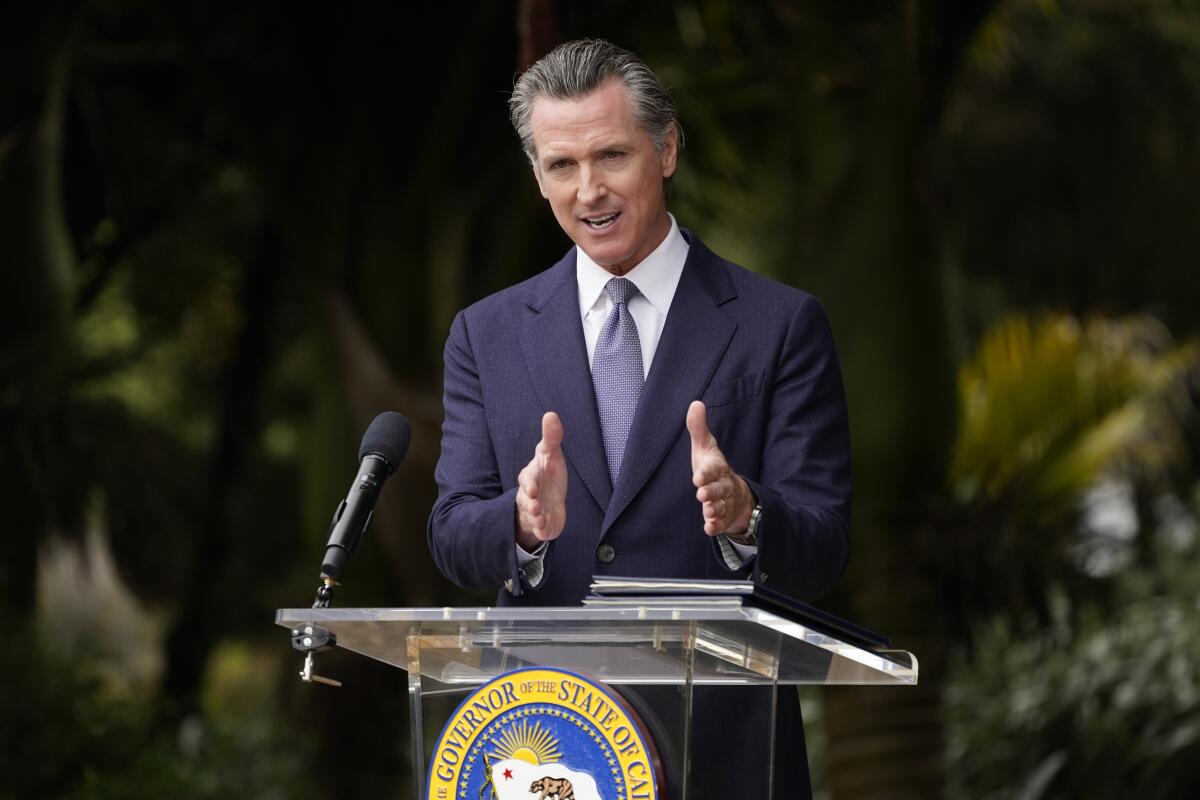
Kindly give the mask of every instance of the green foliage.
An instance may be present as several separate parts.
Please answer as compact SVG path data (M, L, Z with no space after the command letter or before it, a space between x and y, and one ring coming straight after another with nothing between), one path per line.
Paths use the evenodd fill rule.
M957 633L968 638L976 623L1004 610L1019 616L1031 610L1047 621L1046 586L1057 585L1074 598L1106 591L1086 567L1085 493L1106 480L1131 489L1135 496L1165 492L1175 468L1186 466L1187 443L1197 417L1188 391L1200 367L1200 351L1194 343L1175 344L1160 323L1146 316L1079 320L1063 312L1032 316L1012 314L986 332L976 352L959 372L959 425L950 477L956 503L948 521L949 536L942 543L939 577ZM1136 499L1125 513L1137 515Z
M336 15L279 14L273 3L97 2L32 6L0 28L13 113L0 128L0 257L11 274L0 357L1 476L16 498L0 543L15 608L27 612L38 546L51 531L78 542L89 498L99 495L121 578L175 629L163 690L120 695L89 665L62 666L17 646L0 654L9 682L0 694L0 759L18 797L304 796L286 711L268 700L294 683L243 643L281 640L268 611L312 596L311 565L348 475L357 435L379 405L401 408L416 423L402 512L380 516L343 597L344 604L466 603L434 574L421 541L437 441L439 354L451 314L469 302L541 270L569 246L541 202L505 117L521 4L357 5ZM917 3L747 4L724 0L623 3L533 5L562 19L562 36L603 35L642 54L673 86L690 140L671 201L674 213L721 254L818 294L831 313L853 413L856 480L856 554L845 582L848 613L896 635L931 625L927 664L981 618L1043 604L1048 581L1072 599L1038 652L1065 675L1062 651L1125 635L1084 614L1065 546L1078 532L1079 495L1117 470L1141 491L1159 481L1184 447L1180 380L1196 359L1194 345L1175 346L1149 317L1015 319L990 336L961 377L963 426L951 481L959 501L948 521L936 515L952 430L952 357L1005 308L1144 310L1191 334L1200 308L1194 190L1200 179L1200 17L1194 0L929 0ZM395 678L382 669L352 685L367 701L324 703L326 742L369 786L388 785L398 771L371 747L396 752L401 702L379 703ZM999 775L1005 759L1058 781L1074 767L1048 759L1058 748L995 712L988 731L969 731L970 748L1010 747L979 768ZM1056 684L1047 691L1080 740L1126 723ZM872 740L828 743L840 771L893 777ZM925 753L940 743L900 708L877 726ZM970 702L999 703L1010 675L993 675ZM1136 597L1167 597L1157 570L1144 569ZM958 785L983 792L1007 785L967 770ZM1070 685L1119 694L1110 684L1072 674ZM1030 654L1013 669L1036 681L1040 662ZM331 307L358 317L348 338ZM375 745L346 739L348 718ZM988 633L982 646L995 655L1005 644ZM182 727L172 710L194 699Z
M958 372L959 426L951 475L958 501L1002 507L1015 523L1044 523L1067 514L1077 502L1081 492L1109 470L1161 472L1181 457L1187 397L1187 380L1200 367L1200 349L1193 343L1175 347L1162 325L1150 317L1093 318L1083 323L1066 314L1046 314L1035 320L1023 315L1008 316L985 334L974 357Z
M991 328L959 375L960 425L952 475L962 515L947 572L960 585L953 603L973 643L962 652L945 697L949 721L951 796L966 798L1118 797L1169 798L1200 782L1200 680L1189 655L1200 651L1200 548L1195 541L1196 509L1169 493L1171 470L1185 465L1196 413L1190 390L1200 359L1195 343L1175 344L1159 322L1147 317L1077 319L1062 313L1036 316L1010 315ZM1068 545L1081 542L1084 495L1102 481L1116 479L1135 488L1126 499L1141 561L1103 586L1080 584L1081 566Z
M1010 0L998 4L972 45L943 118L936 163L947 201L941 229L952 264L964 274L963 323L975 334L1007 307L1063 306L1078 314L1098 309L1120 314L1150 308L1177 334L1196 331L1200 284L1195 278L1195 254L1200 246L1200 229L1195 224L1195 188L1200 178L1200 10L1195 2L1176 0Z
M1114 612L1073 608L1064 593L1054 594L1052 626L1035 634L1009 618L997 617L983 627L973 657L958 664L946 695L949 722L951 797L976 799L1069 797L1166 799L1186 796L1200 785L1200 676L1194 660L1200 648L1200 550L1193 544L1187 552L1170 552L1165 560L1171 579L1164 592L1148 595L1136 591L1148 583L1144 570L1123 577L1122 585L1138 594Z
M45 655L29 638L18 634L0 650L0 673L5 676L5 691L0 694L0 769L5 776L0 795L5 800L64 798L83 800L131 800L166 797L200 800L233 797L300 799L314 796L312 785L303 779L303 739L282 727L276 712L264 713L261 693L255 704L225 707L203 717L188 717L176 730L158 725L156 705L143 693L116 690L87 659L66 663Z

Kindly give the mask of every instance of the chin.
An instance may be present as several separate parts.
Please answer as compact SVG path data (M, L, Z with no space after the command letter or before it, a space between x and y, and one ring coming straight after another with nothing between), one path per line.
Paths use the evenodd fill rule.
M622 275L630 270L632 266L630 257L602 257L599 258L593 257L593 261L607 270Z
M592 246L587 249L589 254L596 263L606 267L615 264L625 264L633 253L621 243L609 242L603 242L597 243L592 239Z

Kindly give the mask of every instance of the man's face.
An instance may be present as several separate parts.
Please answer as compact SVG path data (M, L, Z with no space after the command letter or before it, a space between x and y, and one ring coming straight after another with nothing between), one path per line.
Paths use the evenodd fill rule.
M534 170L542 195L549 201L555 217L566 234L597 263L618 276L628 272L655 249L670 229L663 189L663 178L674 174L676 163L676 132L672 130L660 155L645 131L636 123L626 88L613 79L582 98L564 101L540 96L534 101L531 118L536 155Z

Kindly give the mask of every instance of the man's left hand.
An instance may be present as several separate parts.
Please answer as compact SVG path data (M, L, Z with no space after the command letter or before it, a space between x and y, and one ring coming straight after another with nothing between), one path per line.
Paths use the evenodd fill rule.
M726 460L707 424L707 410L702 401L694 401L689 407L685 422L691 438L691 463L693 471L693 482L697 489L696 497L702 505L705 533L711 537L721 533L737 535L747 531L754 504L753 496L747 483L735 473Z

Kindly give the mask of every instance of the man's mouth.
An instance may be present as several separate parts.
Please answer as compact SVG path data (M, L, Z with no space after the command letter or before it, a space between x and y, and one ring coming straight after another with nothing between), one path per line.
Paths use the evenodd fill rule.
M620 215L620 212L613 212L605 215L588 217L584 217L583 220L592 230L600 231L612 226Z

